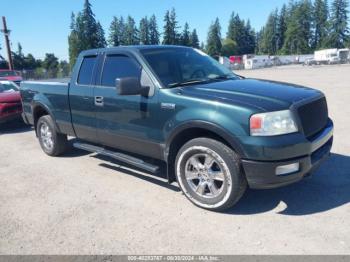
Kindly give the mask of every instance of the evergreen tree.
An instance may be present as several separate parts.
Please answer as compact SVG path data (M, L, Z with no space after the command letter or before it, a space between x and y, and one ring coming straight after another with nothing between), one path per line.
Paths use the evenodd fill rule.
M249 19L247 22L239 17L239 15L232 12L229 22L227 34L227 38L232 40L235 44L235 54L237 55L241 55L249 53L253 53L255 49L256 41L255 36L255 32L252 28ZM232 42L231 45L232 47Z
M265 28L263 27L260 31L256 33L256 44L255 53L258 54L263 54L262 39L262 35L264 35L264 32Z
M178 30L178 23L176 13L174 8L173 7L170 13L170 19L172 31L171 32L172 34L173 44L177 45L180 41L180 35L177 30Z
M19 43L18 44L18 49L17 54L22 57L24 57L22 45Z
M99 21L97 23L97 40L98 38L97 48L103 48L107 46L107 43L105 37L105 33L103 28Z
M284 4L281 9L278 17L277 26L277 49L280 50L282 49L285 39L285 36L287 28L287 6Z
M244 41L245 35L245 28L244 21L240 19L239 14L235 15L232 11L231 17L229 21L228 31L227 34L227 38L229 38L233 40L236 44L237 48L236 50L237 54L243 54L246 46L245 39Z
M186 46L191 46L191 38L190 40L191 34L189 30L189 26L187 22L186 22L184 26L184 29L181 35L181 45Z
M241 53L239 54L249 54L254 53L256 44L255 32L252 28L250 22L250 20L248 20L246 24L244 26L244 36L243 38L244 42L244 46L241 46Z
M25 69L26 65L25 64L25 58L24 56L22 47L20 43L18 43L17 52L12 52L12 55L14 68L18 69L16 70L21 70Z
M149 38L150 44L154 45L158 45L160 42L160 35L158 29L157 21L155 15L152 15L149 21Z
M81 26L82 30L80 33L81 41L83 46L82 47L86 49L90 49L97 48L101 42L100 38L99 40L99 35L98 24L95 19L95 16L92 10L92 7L89 1L90 0L85 0L84 7L84 8L81 14Z
M172 34L171 30L172 31L170 19L170 13L167 9L164 19L163 40L163 44L167 45L172 44L172 40L171 36Z
M139 43L138 34L138 30L137 30L135 21L131 16L127 16L127 21L125 29L125 44L128 45L136 45Z
M163 44L170 45L175 45L179 43L179 35L177 31L178 27L177 25L178 23L176 19L176 13L174 7L171 11L167 11L164 18L164 31L163 36L164 34L163 40Z
M221 54L222 45L221 40L221 26L218 18L216 18L215 22L211 24L210 28L209 29L207 40L207 44L206 49L208 54L212 56L217 56Z
M89 0L85 0L84 5L82 12L79 12L76 17L72 13L71 20L71 24L70 26L71 32L68 39L69 45L69 49L70 63L71 67L75 62L76 58L80 52L87 49L91 49L105 46L104 32L101 25L95 20L95 16L92 10Z
M127 45L127 29L126 31L127 26L125 20L123 16L120 16L119 21L119 37L120 45Z
M263 53L267 54L272 55L276 54L279 45L278 38L278 26L277 28L278 22L278 10L276 10L270 14L268 18L267 22L264 28L263 35L262 33L261 38L260 51Z
M286 54L303 54L311 52L311 42L312 9L312 5L310 0L303 0L297 3L291 2L288 9L290 14L287 20L287 29L285 35L285 41L283 47L282 52Z
M80 47L79 38L77 30L76 22L76 18L73 12L72 11L71 18L71 24L70 26L71 32L68 38L69 50L69 62L71 67L73 67L76 61L76 59L80 51Z
M37 60L36 60L32 54L28 54L24 59L25 69L32 70L38 67L40 67L40 62L39 64Z
M109 29L109 35L108 42L109 46L118 46L121 44L120 37L121 34L120 27L119 19L115 16L114 16Z
M139 31L139 36L140 44L147 45L151 44L150 43L150 37L149 26L149 22L147 16L140 20Z
M199 49L200 47L199 40L196 29L194 29L191 34L190 39L190 47L191 45L194 49L195 48Z
M232 40L237 39L238 34L239 34L236 22L236 17L234 12L233 11L230 17L228 28L227 34L227 38L232 39Z
M40 62L34 58L35 57L31 54L29 54L26 56L24 55L22 45L19 43L18 43L16 52L12 52L14 67L17 70L22 70L26 69L28 70L32 70L36 68L41 66ZM7 63L3 64L5 67L0 67L6 69L7 67L7 64Z
M334 0L332 4L331 11L331 25L329 37L328 42L327 44L331 47L336 48L344 48L345 45L349 38L348 17L348 7L349 5L348 0Z
M314 49L318 49L322 47L326 44L326 41L328 33L328 7L327 0L315 0L314 7L313 15L314 21L314 34L312 44L312 48Z

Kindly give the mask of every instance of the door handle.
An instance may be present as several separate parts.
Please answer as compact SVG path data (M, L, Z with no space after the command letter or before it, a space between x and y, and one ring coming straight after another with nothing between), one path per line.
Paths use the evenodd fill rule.
M95 96L95 105L98 106L104 106L104 97L100 96Z

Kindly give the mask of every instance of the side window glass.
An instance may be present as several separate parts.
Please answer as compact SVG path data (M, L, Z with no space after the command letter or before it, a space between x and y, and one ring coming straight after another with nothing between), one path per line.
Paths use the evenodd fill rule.
M120 78L129 77L135 77L139 79L141 78L141 68L139 64L131 58L126 56L120 55L115 55L111 56L107 56L105 62L102 75L101 84L103 86L108 86L115 87L116 79Z
M97 60L97 56L91 56L87 57L84 57L82 64L80 69L78 78L77 83L83 85L89 85L91 84L94 67Z

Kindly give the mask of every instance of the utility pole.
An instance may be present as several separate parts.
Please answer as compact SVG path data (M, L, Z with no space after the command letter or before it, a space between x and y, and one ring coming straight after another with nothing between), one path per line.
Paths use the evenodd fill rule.
M7 29L6 20L6 19L3 15L2 19L3 25L3 30L1 30L2 34L3 32L5 37L6 50L7 48L8 61L9 69L12 70L14 69L13 64L13 62L11 54L10 42L9 40L10 30Z

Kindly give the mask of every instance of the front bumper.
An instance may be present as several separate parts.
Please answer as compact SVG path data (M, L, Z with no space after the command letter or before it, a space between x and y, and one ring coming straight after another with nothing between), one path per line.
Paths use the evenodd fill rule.
M264 189L280 187L299 181L319 167L322 162L329 157L333 141L333 125L331 122L326 128L311 141L311 151L303 156L297 157L291 159L279 161L262 161L242 160L243 168L250 188L257 189ZM298 162L300 166L298 171L296 172L284 175L276 175L276 171L277 167L292 164Z

